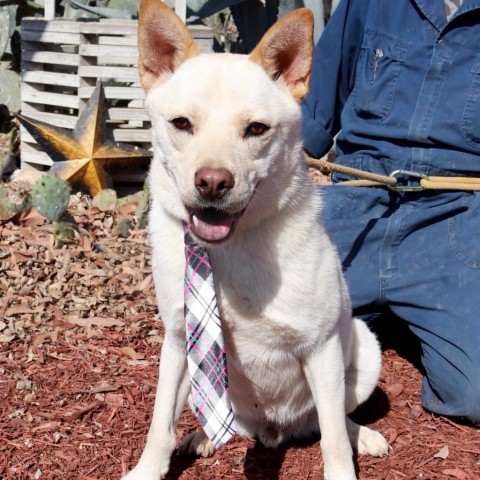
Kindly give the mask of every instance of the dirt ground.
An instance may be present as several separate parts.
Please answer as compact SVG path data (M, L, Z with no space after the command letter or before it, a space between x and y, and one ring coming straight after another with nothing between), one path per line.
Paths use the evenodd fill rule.
M158 356L162 343L162 328L156 312L148 242L145 230L135 230L127 239L111 233L121 214L92 209L88 197L76 195L69 210L79 226L78 237L62 249L54 248L52 228L34 209L0 225L0 480L50 479L87 480L118 479L136 463L142 450L150 420L157 378ZM463 422L435 416L422 409L420 398L421 377L418 347L413 338L392 320L380 325L384 363L379 386L370 400L356 414L357 419L383 432L392 448L385 458L355 457L359 479L452 479L471 480L480 479L480 434L477 428ZM272 450L262 447L253 440L236 437L208 459L173 457L169 479L241 479L320 479L323 466L318 437ZM178 439L198 428L195 417L185 408L177 429ZM128 216L134 210L127 205L122 213Z

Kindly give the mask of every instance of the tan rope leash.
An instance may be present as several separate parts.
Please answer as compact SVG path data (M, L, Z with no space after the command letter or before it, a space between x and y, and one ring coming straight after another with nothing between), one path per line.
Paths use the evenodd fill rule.
M355 177L359 180L352 180L338 183L338 185L353 186L385 186L395 191L443 190L457 190L480 191L480 178L427 176L426 175L404 170L397 170L388 175L380 175L358 169L337 164L320 159L316 159L307 156L307 163L311 167L330 172L341 173ZM397 185L398 177L400 176L410 177L418 180L418 185Z
M424 189L439 189L462 190L480 190L480 178L452 177L429 177L426 179L421 179L420 184Z

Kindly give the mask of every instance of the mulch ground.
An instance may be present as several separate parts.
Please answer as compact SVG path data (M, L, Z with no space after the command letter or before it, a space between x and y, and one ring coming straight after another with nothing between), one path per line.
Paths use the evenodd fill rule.
M143 448L151 416L157 378L158 356L162 343L162 326L157 314L151 271L150 251L145 230L134 230L127 239L111 233L119 214L93 209L87 196L75 195L69 210L80 228L76 239L61 249L54 248L52 227L34 209L0 225L0 480L44 479L91 480L118 479L136 464ZM480 479L480 435L478 429L468 424L432 415L422 409L420 398L421 378L418 352L414 340L393 321L388 327L390 335L381 334L385 350L383 368L379 386L372 397L356 415L358 419L382 432L392 447L385 458L355 457L359 478L364 479ZM236 437L209 458L173 457L169 479L240 479L319 479L323 468L318 438L272 450L262 447L253 440ZM185 408L178 426L178 439L198 428L195 417Z

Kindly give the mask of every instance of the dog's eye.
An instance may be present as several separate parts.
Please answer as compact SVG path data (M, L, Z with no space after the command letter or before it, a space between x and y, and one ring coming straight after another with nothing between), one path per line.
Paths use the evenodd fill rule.
M170 122L173 126L179 130L182 130L187 131L191 130L192 126L191 122L186 118L184 117L179 117L172 119Z
M253 136L258 136L262 135L270 129L271 128L267 125L261 122L252 122L247 126L245 134L246 137Z

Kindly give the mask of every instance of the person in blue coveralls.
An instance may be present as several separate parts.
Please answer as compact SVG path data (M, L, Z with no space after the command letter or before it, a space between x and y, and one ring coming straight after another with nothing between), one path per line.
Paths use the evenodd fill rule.
M341 0L316 46L310 91L302 105L302 130L305 151L316 159L328 152L336 138L336 163L387 176L398 169L407 171L396 175L404 187L417 187L421 176L480 178L480 0ZM422 386L422 401L425 408L440 415L462 417L476 423L480 422L480 192L461 190L392 190L387 187L357 187L340 185L350 178L343 174L332 174L332 185L323 187L324 221L331 238L338 249L349 286L355 315L367 320L380 316L385 323L396 316L403 320L420 341L425 375Z

